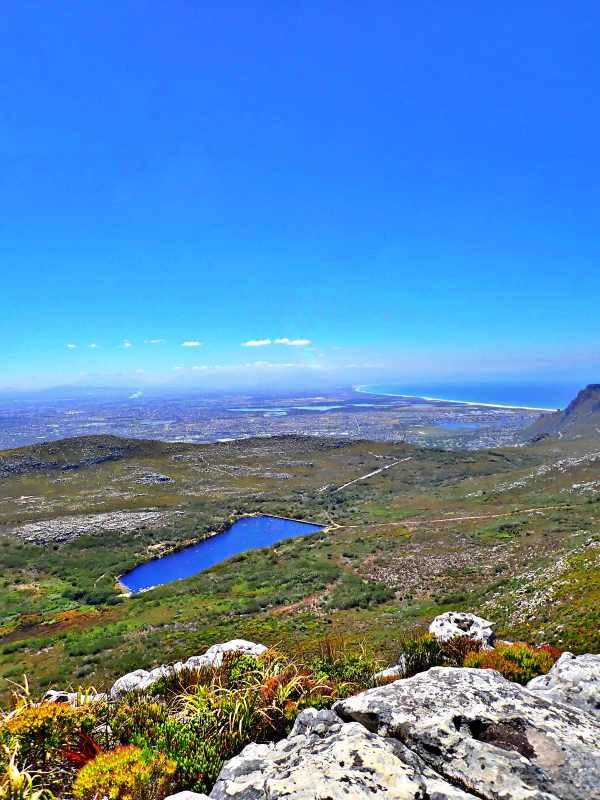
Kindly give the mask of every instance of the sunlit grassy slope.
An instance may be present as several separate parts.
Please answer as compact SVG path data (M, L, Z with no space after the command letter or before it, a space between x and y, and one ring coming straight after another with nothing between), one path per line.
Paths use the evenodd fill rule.
M464 453L417 449L408 445L285 437L201 446L89 437L0 454L0 677L15 679L26 671L35 685L94 684L97 688L125 671L188 656L215 642L237 637L309 650L318 637L343 634L392 659L401 633L450 608L466 608L497 620L499 633L580 651L599 648L600 542L599 441L546 441L530 447ZM115 577L140 561L220 529L239 514L265 512L319 521L328 526L325 532L242 555L196 577L129 598L120 597ZM391 468L336 492L338 486L397 461Z

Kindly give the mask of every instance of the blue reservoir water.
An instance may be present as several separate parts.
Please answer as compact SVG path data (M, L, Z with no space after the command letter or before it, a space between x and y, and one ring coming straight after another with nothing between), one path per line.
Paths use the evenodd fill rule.
M278 542L295 537L314 533L323 529L322 525L302 522L271 516L263 515L238 520L227 530L201 542L189 546L181 550L141 564L122 576L119 581L130 591L134 593L195 575L233 556L252 549L268 547Z

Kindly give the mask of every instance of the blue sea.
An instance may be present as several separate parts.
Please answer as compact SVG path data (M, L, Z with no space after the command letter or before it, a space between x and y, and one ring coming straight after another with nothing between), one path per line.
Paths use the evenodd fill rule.
M357 391L372 394L442 400L463 403L469 403L526 408L554 410L565 408L583 386L581 383L563 384L552 383L538 384L494 383L434 384L408 384L395 383L364 385L356 387Z

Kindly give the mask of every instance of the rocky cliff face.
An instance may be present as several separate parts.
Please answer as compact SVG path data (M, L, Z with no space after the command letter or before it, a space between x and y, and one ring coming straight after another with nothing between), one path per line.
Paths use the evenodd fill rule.
M535 423L523 432L523 439L530 441L550 436L571 438L584 437L600 437L600 384L590 384L578 394L565 410L550 414L544 415Z

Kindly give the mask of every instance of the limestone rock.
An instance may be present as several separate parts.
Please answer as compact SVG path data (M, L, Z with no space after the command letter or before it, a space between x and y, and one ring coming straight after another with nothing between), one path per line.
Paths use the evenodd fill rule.
M103 702L107 700L107 695L104 693L95 693L71 692L63 690L49 690L43 695L43 700L47 702L60 703L67 703L73 706L79 706L97 702Z
M238 652L249 656L258 657L268 649L264 645L241 639L236 639L225 643L213 645L202 656L193 656L184 663L187 668L218 667L222 664L224 654L228 652Z
M403 677L404 673L404 668L401 660L399 664L382 670L376 673L373 677L375 684L379 685L383 685Z
M436 617L429 626L429 632L442 642L457 636L466 636L481 642L484 649L492 649L495 636L492 628L494 623L472 614L460 612L447 612Z
M237 756L226 763L210 796L214 800L362 800L380 797L392 800L464 800L475 797L444 781L398 741L377 736L356 723L344 723L332 712L308 709L299 716L289 737L275 744L250 744Z
M581 708L595 715L600 719L600 654L588 654L577 656L565 651L546 675L535 678L528 683L527 688L539 694L552 701L564 703Z
M209 800L208 796L202 793L198 793L190 791L181 791L164 799L167 800Z
M225 643L214 645L201 655L190 657L186 662L178 662L173 665L162 665L150 671L139 669L120 677L113 685L110 691L111 699L117 699L121 696L131 691L144 691L162 678L185 669L200 669L204 667L219 667L223 661L224 654L228 652L239 652L249 656L258 657L267 649L264 645L240 639L236 639Z
M141 691L149 687L154 682L148 670L138 669L118 678L112 686L110 692L111 699L115 699L132 691Z
M493 670L437 667L413 677L370 690L336 703L334 709L342 720L360 722L369 730L382 736L400 740L434 770L450 782L487 800L589 800L600 798L600 721L580 708L551 703L540 694L508 681Z

